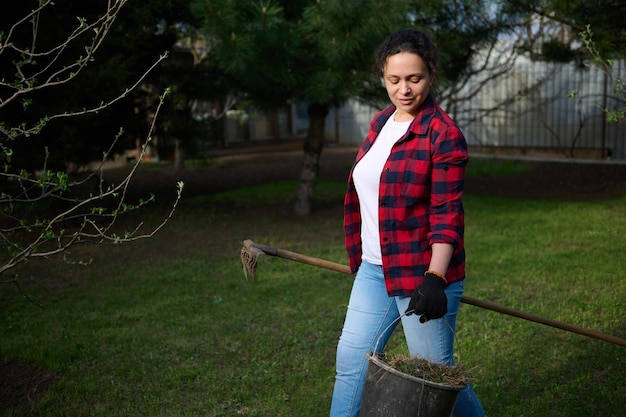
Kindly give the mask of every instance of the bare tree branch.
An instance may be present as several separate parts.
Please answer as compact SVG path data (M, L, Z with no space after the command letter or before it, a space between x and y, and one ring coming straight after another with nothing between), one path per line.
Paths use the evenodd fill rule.
M5 41L0 44L0 59L5 50L12 50L21 55L23 59L14 63L18 78L12 82L0 79L0 86L6 87L11 90L12 94L5 98L0 97L0 109L20 97L31 92L67 83L78 75L93 59L94 55L106 37L120 10L128 0L109 0L106 10L102 16L92 23L88 23L85 19L78 17L78 25L64 42L45 51L37 52L37 42L38 24L41 13L45 8L54 6L53 0L47 0L41 5L11 27ZM61 65L60 69L55 67L68 46L74 42L78 41L88 33L93 33L88 44L84 47L85 55L81 55L71 65ZM18 27L31 21L33 34L31 49L23 49L13 43L12 38L13 34ZM27 74L25 70L27 65L31 65L35 62L39 63L44 59L48 61L43 67L39 68L32 74ZM40 77L45 79L39 82Z
M11 169L12 144L22 136L36 135L47 122L54 119L78 117L103 111L144 84L148 74L166 58L168 54L163 54L130 86L111 100L77 111L64 111L46 116L33 126L10 126L0 123L0 160L5 164L0 170L0 180L5 186L0 193L0 240L3 250L0 254L0 276L31 258L46 258L57 255L66 256L69 248L80 243L120 244L150 237L163 228L175 212L182 194L183 184L178 182L176 198L169 211L159 223L144 232L142 220L128 230L119 232L119 216L136 211L154 201L154 197L129 203L128 187L139 166L143 161L165 99L169 92L168 88L160 97L138 157L125 177L117 184L107 185L104 180L104 167L123 131L114 137L108 149L104 152L97 168L78 179L71 179L68 173L63 171L55 172L47 169L49 154L43 159L42 169L36 172L16 171ZM5 59L7 51L19 54L23 58L14 64L17 76L15 81L0 80L0 85L8 95L0 98L0 110L10 103L35 91L70 82L93 60L93 54L102 44L126 0L109 0L105 12L91 24L79 17L78 24L63 41L47 50L38 52L38 32L41 13L53 5L52 0L42 0L39 6L13 25L4 39L0 38L0 59ZM32 40L28 50L13 43L15 30L29 22L32 26ZM70 44L75 42L83 43L85 52L68 65L61 64ZM85 194L75 194L78 189L97 181L97 186ZM18 283L14 277L0 283ZM52 211L45 204L58 203Z

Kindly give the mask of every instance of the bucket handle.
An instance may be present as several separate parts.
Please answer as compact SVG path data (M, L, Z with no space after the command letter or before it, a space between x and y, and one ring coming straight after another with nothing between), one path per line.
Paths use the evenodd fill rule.
M382 337L388 332L391 327L397 325L397 322L403 318L406 314L407 313L402 313L396 318L380 333L379 337L378 337L375 345L373 351L374 354L377 354L378 350L378 347Z
M382 337L386 334L391 327L397 325L398 321L402 319L405 316L409 316L406 312L401 314L390 323L380 334L377 340L373 350L372 354L377 354L378 350L378 347ZM459 345L456 333L455 331L446 319L442 317L443 321L448 327L452 333L456 344Z

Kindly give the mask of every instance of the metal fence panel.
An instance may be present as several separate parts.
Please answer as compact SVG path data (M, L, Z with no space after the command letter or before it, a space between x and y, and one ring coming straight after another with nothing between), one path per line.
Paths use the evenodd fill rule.
M624 108L623 91L621 95L615 92L616 80L625 79L624 61L619 61L614 64L612 71L613 78L596 66L583 66L572 64L555 64L532 62L519 62L507 76L485 87L473 98L457 104L452 115L466 135L469 144L482 149L499 149L505 151L550 153L579 157L626 159L626 122L607 122L605 108L614 109Z

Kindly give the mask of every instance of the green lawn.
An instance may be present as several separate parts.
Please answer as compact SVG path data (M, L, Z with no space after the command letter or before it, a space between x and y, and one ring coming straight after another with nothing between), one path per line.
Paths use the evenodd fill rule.
M0 357L18 359L52 373L59 379L27 409L2 410L5 416L327 416L334 376L334 354L352 281L348 276L277 258L261 257L256 281L245 280L238 256L244 238L341 263L345 262L341 224L341 198L344 184L320 183L318 193L323 196L314 215L306 220L291 216L289 209L290 182L184 201L170 224L152 239L118 247L78 248L73 255L94 258L88 268L54 261L27 264L19 270L23 295L12 285L0 286ZM626 198L596 202L533 201L466 195L467 295L626 338L626 272ZM472 371L475 388L488 416L622 416L626 397L626 348L463 304L458 323L457 360ZM157 205L146 215L148 223L163 214ZM403 351L400 335L392 339L389 350ZM502 174L502 165L495 162L493 171Z

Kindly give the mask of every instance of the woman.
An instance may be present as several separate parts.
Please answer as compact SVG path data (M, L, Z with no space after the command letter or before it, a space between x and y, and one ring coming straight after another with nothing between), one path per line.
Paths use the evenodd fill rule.
M464 216L461 200L468 154L464 136L447 114L435 104L430 92L437 70L437 51L433 43L422 31L403 30L389 35L376 52L376 62L382 73L391 106L377 114L371 122L369 134L357 155L349 180L345 201L344 223L346 246L352 271L356 273L347 313L337 350L336 377L330 417L358 416L365 382L367 363L366 354L374 350L382 351L400 315L410 355L420 355L434 362L452 364L455 325L465 277ZM470 385L460 395L453 416L483 416L484 412Z

